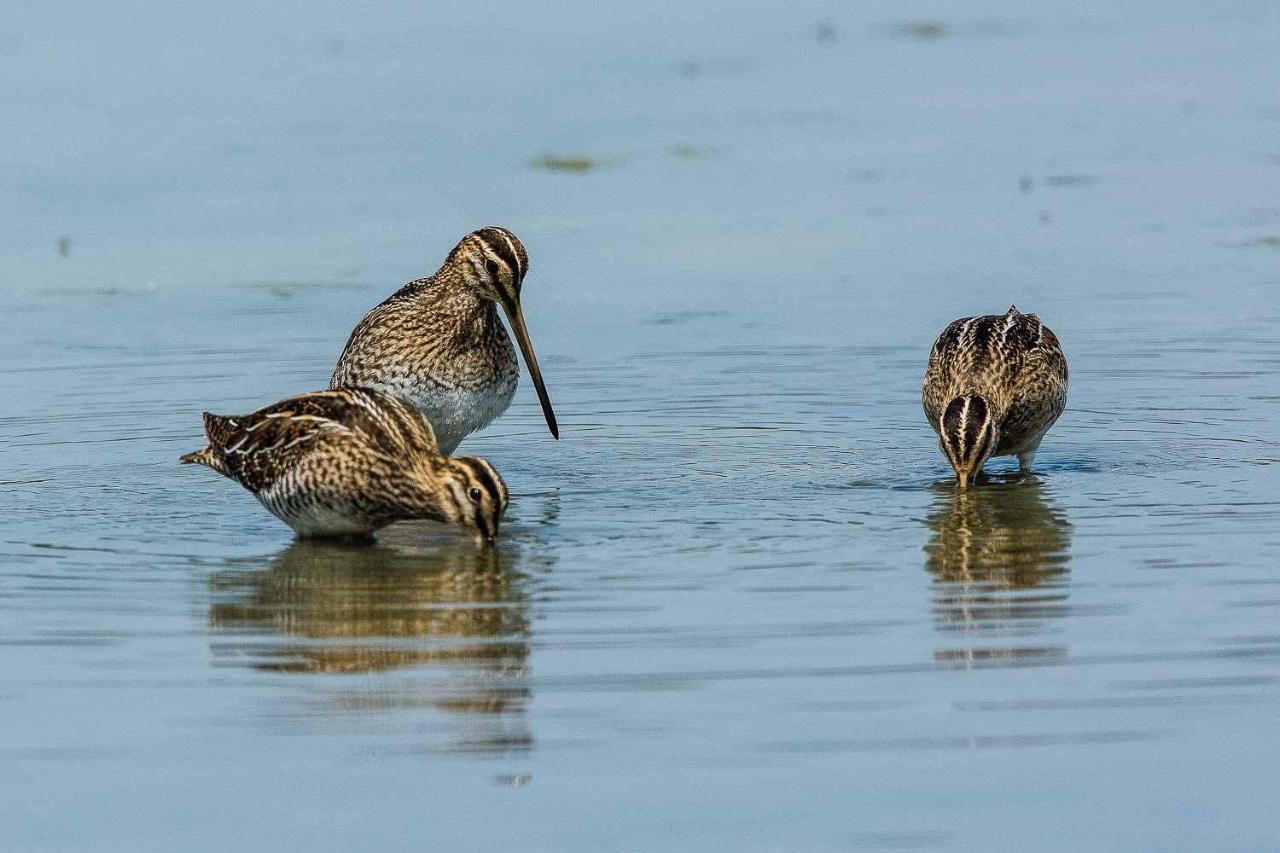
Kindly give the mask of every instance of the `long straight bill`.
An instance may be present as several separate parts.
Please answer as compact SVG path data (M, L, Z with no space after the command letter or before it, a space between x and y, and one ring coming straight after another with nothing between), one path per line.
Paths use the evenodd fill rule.
M531 342L519 302L508 303L504 300L502 304L509 323L513 331L536 390L549 430L555 439L559 438L558 425Z

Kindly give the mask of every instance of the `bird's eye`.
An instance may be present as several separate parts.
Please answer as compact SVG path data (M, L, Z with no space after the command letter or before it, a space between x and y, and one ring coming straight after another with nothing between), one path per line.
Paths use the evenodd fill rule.
M494 259L487 259L485 262L485 266L490 275L496 279L499 272L499 265Z
M480 489L476 487L471 487L468 492L469 499L474 503L479 504L482 499L482 493Z

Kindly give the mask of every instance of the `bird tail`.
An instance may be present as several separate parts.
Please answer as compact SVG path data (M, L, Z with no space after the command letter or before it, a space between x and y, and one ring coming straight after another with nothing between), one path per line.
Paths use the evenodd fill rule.
M178 461L182 464L201 464L219 471L221 470L221 465L215 452L212 447L206 447L201 450L185 454L179 457Z

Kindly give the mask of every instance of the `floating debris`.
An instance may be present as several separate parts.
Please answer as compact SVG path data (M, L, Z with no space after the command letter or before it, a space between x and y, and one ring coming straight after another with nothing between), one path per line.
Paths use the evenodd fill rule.
M1266 235L1255 238L1250 244L1260 247L1280 249L1280 235Z
M531 161L531 165L537 168L549 171L558 172L584 173L607 165L611 162L583 155L577 155L563 156L547 154Z
M57 252L60 257L67 257L71 254L72 244L72 240L69 236L63 235L58 238L56 242Z
M1096 176L1085 174L1060 174L1046 176L1044 179L1045 184L1049 186L1059 187L1082 186L1094 185L1100 181Z
M820 21L815 28L815 35L816 41L820 44L828 45L834 43L838 37L838 30L832 22L828 21Z
M1019 177L1019 189L1022 194L1028 194L1032 189L1034 185L1031 176L1024 174Z
M528 773L510 773L508 774L500 774L494 777L495 783L503 787L516 788L522 788L528 785L532 779L532 774Z
M715 153L716 149L685 144L676 144L670 149L670 153L677 158L686 159L698 159L710 156Z
M935 19L919 19L895 23L891 28L894 33L900 36L924 40L934 40L942 38L949 34L949 28L946 23Z

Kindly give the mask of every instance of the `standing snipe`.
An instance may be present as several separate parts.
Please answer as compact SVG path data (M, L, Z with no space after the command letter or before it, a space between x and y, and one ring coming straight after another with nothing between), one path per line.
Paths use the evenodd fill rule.
M961 488L966 488L979 473L989 457L1017 455L1022 470L1028 470L1042 439L1064 410L1068 383L1067 362L1056 336L1034 315L1024 315L1014 306L1004 315L990 315L958 319L945 328L933 346L924 379L923 404L927 419L939 436L941 448L954 469Z
M351 388L312 393L286 399L247 415L230 417L204 413L208 447L181 457L181 462L203 464L240 483L255 495L264 506L303 537L364 536L392 522L411 519L430 519L457 523L471 530L477 539L493 540L508 499L508 489L492 466L480 457L449 458L440 454L429 422L409 404L376 391Z
M352 332L331 379L331 387L368 387L408 400L429 418L443 454L451 454L467 435L486 426L509 407L519 381L516 353L494 307L501 305L522 352L552 435L558 439L558 426L527 331L521 308L521 286L528 267L528 255L517 237L505 228L485 227L465 236L449 254L441 268L431 277L410 282L365 315Z

